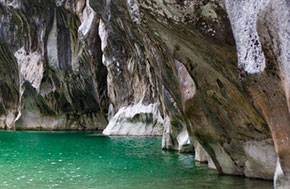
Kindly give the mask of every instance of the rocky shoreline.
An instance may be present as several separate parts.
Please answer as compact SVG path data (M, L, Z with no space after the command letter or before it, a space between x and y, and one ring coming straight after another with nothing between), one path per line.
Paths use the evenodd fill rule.
M285 0L277 2L265 0L258 1L252 0L237 1L225 0L204 0L200 1L184 0L112 0L49 0L45 1L23 0L0 0L0 129L15 130L104 130L104 135L162 135L162 148L182 152L195 152L196 161L207 162L209 166L221 174L240 175L253 178L274 179L275 188L286 188L290 186L290 140L289 61L290 57L289 46L289 12L290 4Z

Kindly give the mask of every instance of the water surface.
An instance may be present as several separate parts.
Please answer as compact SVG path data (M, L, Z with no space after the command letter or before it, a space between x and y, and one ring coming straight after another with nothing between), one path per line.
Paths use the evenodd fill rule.
M218 189L268 189L272 188L272 183L267 181L250 179L246 179L241 177L223 176L218 175L214 172L208 170L206 166L194 163L194 155L184 155L173 152L160 150L161 142L160 138L105 137L90 133L48 132L0 132L0 188L27 188L31 189L48 188L68 188L72 189L89 188L111 189L120 188L137 189L142 188L159 189L182 188L205 189L209 188Z

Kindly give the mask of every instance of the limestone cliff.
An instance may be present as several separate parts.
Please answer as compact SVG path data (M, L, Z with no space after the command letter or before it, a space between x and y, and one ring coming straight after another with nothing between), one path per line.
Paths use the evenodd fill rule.
M290 3L286 0L277 1L263 0L125 0L52 0L43 2L30 0L0 0L0 38L4 38L17 59L21 87L19 92L14 92L14 98L21 99L13 104L15 113L19 111L19 119L15 119L17 129L40 128L47 129L103 129L108 120L108 125L103 133L107 135L162 135L162 148L188 152L195 150L196 160L208 162L209 167L215 169L220 173L268 179L275 179L275 188L286 188L290 186L290 145L289 82Z
M63 130L78 129L103 129L107 123L106 116L108 105L106 76L107 72L101 61L101 42L98 36L98 28L96 15L86 2L82 1L76 2L68 2L65 6L59 1L52 1L16 0L14 1L1 1L0 8L0 37L6 40L11 47L12 51L17 59L20 75L21 89L19 95L21 95L21 114L15 125L17 130L24 129L59 129Z

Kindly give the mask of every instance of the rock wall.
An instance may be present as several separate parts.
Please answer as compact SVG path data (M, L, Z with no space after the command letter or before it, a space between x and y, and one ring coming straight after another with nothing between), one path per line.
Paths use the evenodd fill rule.
M287 82L281 80L283 69L276 69L272 60L278 58L281 53L275 51L273 46L267 42L268 48L263 49L265 43L262 39L262 35L267 35L264 28L257 28L262 19L264 10L271 5L270 1L262 3L251 1L177 1L172 0L156 1L125 1L90 1L91 5L104 21L107 32L104 38L106 42L106 47L111 49L118 48L119 45L107 40L113 38L130 40L121 42L123 48L129 47L128 43L136 41L140 43L147 61L153 68L158 81L156 85L164 121L163 148L183 151L182 146L199 145L203 150L196 150L199 156L202 161L208 161L211 168L215 168L218 172L226 174L244 175L250 177L269 179L273 178L278 155L277 150L287 144L286 140L289 134L287 98L282 84ZM282 8L281 13L282 17L289 4L274 5ZM279 132L279 137L283 136L284 143L280 145L274 134ZM290 27L286 24L284 27L276 26L285 32ZM125 60L126 65L132 62ZM288 23L286 19L280 23ZM266 55L270 48L271 54ZM281 130L276 127L281 124ZM271 127L274 122L276 128ZM125 54L130 54L124 49ZM284 45L281 49L287 49ZM105 54L110 55L104 49ZM285 150L285 156L289 157ZM283 57L287 57L284 52ZM285 162L285 170L287 166Z
M130 19L130 2L120 1L105 2L103 1L90 1L90 4L101 19L99 26L99 34L102 41L103 63L107 68L108 72L108 95L110 99L110 104L109 115L111 115L109 125L103 133L107 135L162 135L162 126L163 121L158 108L159 104L158 97L158 81L155 75L155 71L147 58L142 40L140 35L136 35L137 29L134 25L138 23L138 19L133 17ZM139 8L132 4L133 8ZM132 11L139 11L137 10L131 10Z
M290 26L290 6L289 1L266 1L246 1L242 2L234 1L226 1L226 3L237 45L239 66L243 68L248 73L256 72L257 74L247 76L243 80L245 87L250 95L253 96L253 102L258 109L262 112L271 130L273 140L275 145L275 149L278 156L275 175L275 188L288 188L290 184L289 181L290 176L289 172L290 154L289 148L290 140L289 141L290 134L289 95L289 63L290 57L289 42L290 36L289 32ZM240 28L242 22L247 27ZM249 14L245 14L244 10L249 10Z
M20 74L20 102L13 104L20 109L19 119L15 119L17 129L41 128L48 129L103 129L108 120L108 125L104 131L105 135L162 135L162 148L185 152L195 151L197 161L207 162L210 168L215 169L220 173L267 179L275 178L275 188L287 188L289 184L290 160L289 139L290 135L289 86L289 10L290 5L287 0L276 1L264 0L257 1L251 0L164 0L160 1L152 0L52 0L40 3L32 0L0 0L0 38L5 38L18 62L18 67Z
M5 39L11 48L18 62L19 66L21 88L20 92L21 98L21 114L15 125L17 130L41 129L48 130L74 130L103 129L107 123L108 102L106 77L107 75L107 69L102 63L101 41L98 35L98 19L95 13L85 1L69 1L65 3L61 1L51 1L18 0L8 1L0 1L0 37Z
M0 41L0 129L10 129L14 128L14 124L15 124L14 120L16 119L19 112L19 90L20 86L19 81L19 73L16 59L13 55L8 46L1 38Z

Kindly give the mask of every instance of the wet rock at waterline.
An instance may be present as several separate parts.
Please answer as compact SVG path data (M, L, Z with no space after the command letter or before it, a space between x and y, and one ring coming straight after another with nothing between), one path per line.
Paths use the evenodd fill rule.
M290 157L289 70L289 3L285 0L277 2L265 0L258 1L250 0L237 1L223 0L180 1L170 0L157 1L153 0L119 0L109 1L101 0L47 1L41 3L30 0L0 1L0 37L5 40L18 62L15 74L19 71L19 82L7 80L9 86L21 84L16 91L6 91L1 89L0 93L14 93L17 100L9 106L11 110L2 114L9 123L7 128L30 129L101 129L107 135L162 135L162 148L184 152L195 152L197 161L208 162L209 167L215 169L220 173L267 179L275 179L275 188L284 188L288 186L290 175Z
M137 104L133 106L129 106L125 108L121 108L114 116L110 121L106 128L103 132L104 135L121 135L126 136L130 135L135 136L162 136L163 126L162 128L163 120L158 109L158 104L153 104L145 105L141 104Z

